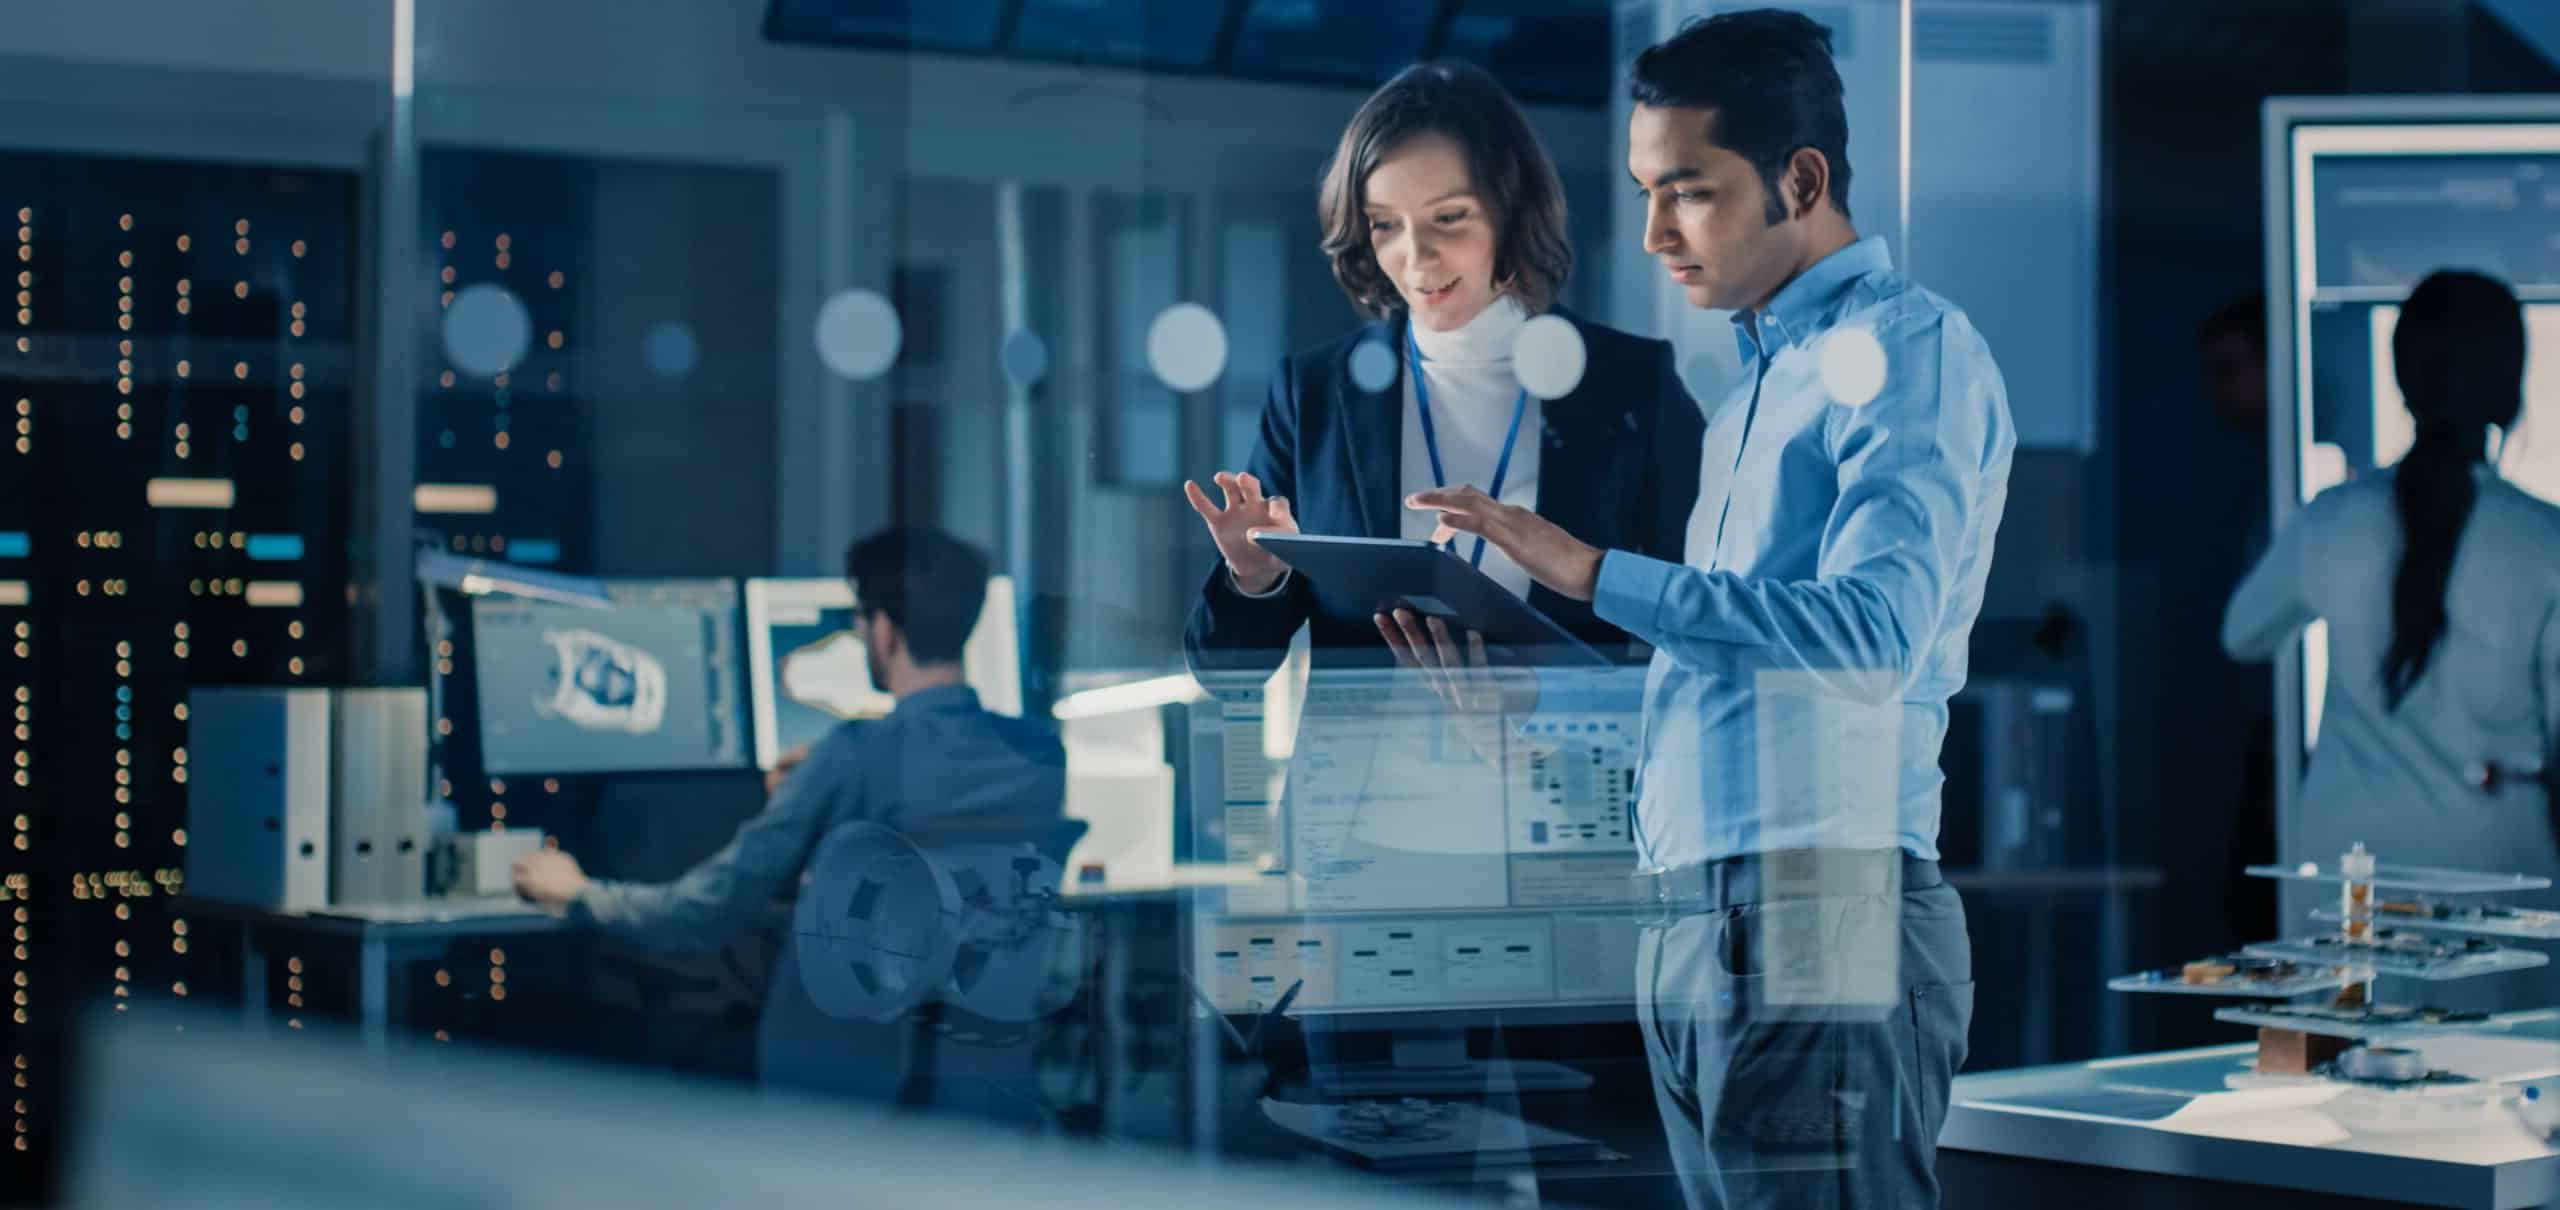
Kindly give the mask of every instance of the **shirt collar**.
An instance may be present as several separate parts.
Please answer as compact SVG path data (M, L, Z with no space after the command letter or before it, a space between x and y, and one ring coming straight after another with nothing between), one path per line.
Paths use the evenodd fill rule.
M938 686L913 692L899 701L891 713L924 712L943 712L978 708L979 699L975 689L964 683Z
M1889 251L1882 236L1870 236L1848 245L1818 261L1778 290L1757 313L1762 346L1771 349L1806 340L1821 328L1839 295L1861 278L1893 269ZM1752 339L1752 312L1741 312L1732 317L1742 352L1747 359L1759 351Z

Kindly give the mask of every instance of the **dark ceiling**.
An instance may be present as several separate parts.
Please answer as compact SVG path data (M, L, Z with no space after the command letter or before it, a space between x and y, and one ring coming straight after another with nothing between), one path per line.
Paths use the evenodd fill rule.
M1609 101L1612 0L768 0L764 34L775 41L1111 65L1152 71L1372 87L1406 63L1437 56L1467 59L1490 69L1525 100L1598 107ZM2551 87L2560 77L2501 20L2464 0L2102 0L2109 82L2175 109L2237 97L2348 91L2509 91ZM2359 80L2353 58L2359 37L2373 59L2415 67L2407 79ZM2409 40L2404 55L2398 33L2413 17L2457 32L2446 41ZM2457 59L2430 85L2425 56ZM1919 17L1928 21L1930 0L1920 0Z
M2259 95L2301 89L2309 82L2343 77L2348 37L2347 0L2108 0L2106 16L2107 58L2119 76L2129 75L2152 84Z
M769 0L764 35L778 41L1112 65L1158 71L1372 87L1409 62L1436 57L1464 58L1491 70L1524 99L1559 104L1604 106L1610 88L1610 0Z

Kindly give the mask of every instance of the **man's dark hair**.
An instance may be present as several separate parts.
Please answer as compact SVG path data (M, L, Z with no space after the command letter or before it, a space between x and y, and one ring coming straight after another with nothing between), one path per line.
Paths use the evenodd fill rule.
M886 615L905 635L914 660L922 664L956 663L984 605L990 570L989 559L979 548L934 528L900 527L880 531L851 545L845 561L862 616Z
M1642 106L1712 110L1711 140L1751 162L1768 192L1768 222L1782 221L1787 210L1781 185L1788 161L1801 148L1822 152L1830 167L1829 200L1844 218L1849 216L1850 161L1842 82L1832 58L1832 34L1827 27L1799 13L1759 8L1688 22L1675 36L1640 53L1632 67L1631 99Z
M2267 348L2266 297L2262 292L2252 292L2221 305L2198 326L2197 345L2208 345L2226 337L2236 336L2247 340L2251 346L2263 352Z
M1366 182L1380 161L1417 136L1439 134L1458 144L1467 162L1474 189L1495 223L1495 287L1509 291L1533 314L1549 310L1570 275L1573 263L1564 194L1555 168L1519 106L1490 74L1468 63L1451 61L1416 64L1397 74L1368 98L1345 128L1320 184L1319 205L1323 249L1332 260L1335 277L1354 305L1370 315L1384 317L1404 304L1377 264L1364 208Z

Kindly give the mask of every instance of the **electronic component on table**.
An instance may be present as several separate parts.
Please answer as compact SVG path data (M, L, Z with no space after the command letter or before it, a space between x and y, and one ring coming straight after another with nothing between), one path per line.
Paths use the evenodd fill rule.
M2425 1080L2432 1071L2423 1053L2411 1048L2373 1046L2350 1048L2331 1062L2331 1073L2341 1078L2373 1083L2402 1084Z
M2347 854L2342 855L2339 866L2343 879L2340 890L2341 933L2351 941L2365 941L2372 932L2372 909L2375 888L2372 881L2377 867L2375 857L2358 841Z
M2560 912L2515 907L2499 904L2459 905L2421 898L2382 901L2375 906L2374 921L2406 929L2540 940L2560 940ZM2342 914L2329 908L2312 911L2312 919L2333 924L2342 921Z
M2309 1021L2376 1026L2447 1025L2486 1023L2488 1015L2480 1012L2464 1012L2429 1006L2425 1007L2373 1005L2355 1006L2312 1005L2279 1005L2250 1010L2261 1016L2301 1018Z
M2437 1007L2367 1005L2352 1003L2342 997L2327 1003L2297 1004L2243 1004L2221 1008L2214 1013L2216 1021L2258 1029L2374 1043L2441 1033L2499 1030L2505 1027L2483 1013L2454 1011ZM2363 985L2355 984L2346 989L2349 993L2360 991Z
M2337 988L2349 981L2339 968L2243 954L2233 954L2197 960L2175 967L2119 977L2108 984L2111 990L2279 998Z
M2369 941L2356 941L2336 934L2252 944L2245 951L2258 956L2314 964L2335 964L2356 969L2363 979L2377 973L2434 980L2451 979L2547 965L2550 957L2538 951L2504 947L2482 938L2441 937L2399 929L2376 929Z
M2285 943L2290 945L2336 951L2344 956L2371 950L2403 961L2452 961L2500 949L2492 942L2478 938L2444 939L2398 929L2376 929L2367 940L2344 935L2316 937Z
M2241 954L2270 965L2254 969L2233 958L2206 958L2177 969L2124 977L2108 983L2112 991L2239 995L2278 1000L2329 988L2339 993L2324 1004L2237 1005L2215 1011L2217 1021L2256 1027L2259 1036L2252 1070L2227 1077L2233 1088L2324 1079L2360 1087L2333 1105L2357 1120L2341 1124L2388 1133L2432 1128L2484 1107L2480 1082L2428 1069L2422 1053L2388 1044L2395 1039L2434 1031L2498 1030L2504 1023L2480 1014L2377 1004L2372 993L2379 975L2444 981L2541 967L2551 960L2542 952L2502 946L2484 937L2441 934L2533 935L2530 930L2560 922L2560 915L2498 906L2440 907L2432 897L2536 889L2550 884L2545 878L2383 864L2359 842L2334 865L2252 866L2251 876L2340 884L2339 903L2312 916L2339 925L2337 934L2248 944ZM2318 973L2294 985L2277 982L2288 969ZM2375 892L2386 889L2405 893L2397 900L2382 900Z
M2288 982L2303 973L2300 967L2291 962L2258 960L2242 956L2232 958L2191 962L2181 968L2181 981L2191 985L2246 985Z
M2378 910L2385 916L2412 916L2432 921L2458 923L2504 923L2532 929L2560 929L2560 912L2518 908L2497 904L2465 906L2419 900L2415 901L2385 901Z
M428 880L430 894L458 896L496 896L511 893L513 862L542 848L545 834L539 829L517 828L449 833L436 838L428 862Z

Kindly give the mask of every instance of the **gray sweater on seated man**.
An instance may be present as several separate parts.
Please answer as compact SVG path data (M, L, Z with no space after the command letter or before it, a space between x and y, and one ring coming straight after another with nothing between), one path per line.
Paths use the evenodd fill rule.
M989 714L966 685L948 685L909 695L884 720L843 724L821 741L722 849L670 884L593 880L568 903L570 916L621 940L662 951L710 949L756 923L777 896L796 895L818 842L842 824L882 823L929 849L938 844L1006 840L1048 847L1063 818L1065 754L1055 733L1039 723ZM879 1053L851 1054L842 1043L865 1028L826 1017L804 990L795 947L785 945L777 964L758 1031L759 1074L767 1083L849 1090L846 1079L887 1066Z
M761 923L777 900L797 897L821 842L839 827L868 822L890 827L922 847L1029 844L1061 862L1069 835L1064 817L1065 757L1059 738L1044 722L992 715L962 681L959 654L983 601L987 562L975 549L932 530L894 530L860 541L847 556L859 600L857 626L874 680L898 702L886 719L842 724L817 743L721 849L672 882L652 884L589 879L566 852L539 852L520 861L513 872L519 893L619 940L661 951L707 950ZM925 1044L912 1021L875 1022L831 1018L809 997L793 945L785 945L758 1026L758 1067L767 1084L1004 1113L979 1092L953 1096L908 1080ZM987 1083L1023 1074L1022 1053L945 1046L935 1054L925 1078Z
M876 821L924 846L1008 838L1044 846L1063 818L1064 752L1055 731L1036 722L991 714L967 685L946 685L911 694L882 720L841 724L820 741L783 780L762 810L740 826L727 845L671 883L652 884L593 879L568 903L571 918L647 948L676 951L714 948L756 919L767 903L795 891L817 842L840 825Z

